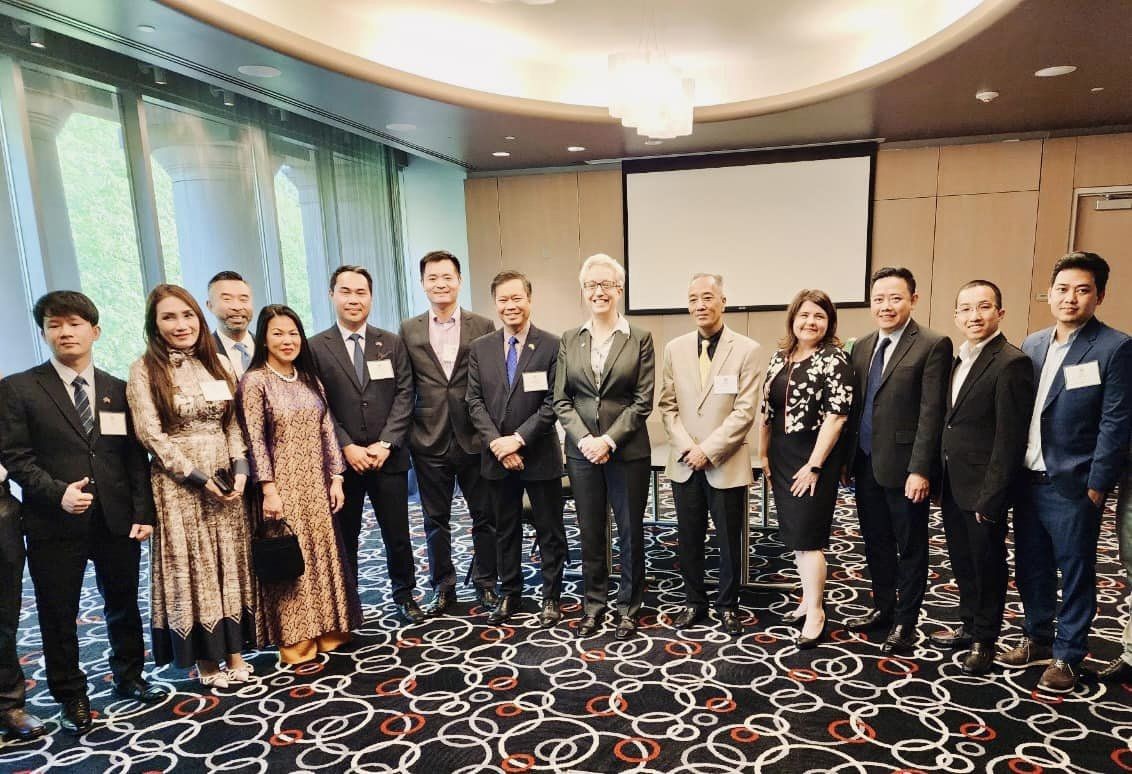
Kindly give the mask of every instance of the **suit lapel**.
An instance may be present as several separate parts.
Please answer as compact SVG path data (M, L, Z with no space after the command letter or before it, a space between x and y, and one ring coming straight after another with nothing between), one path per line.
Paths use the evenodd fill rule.
M1002 348L1005 339L1000 334L995 341L989 342L980 353L968 372L960 389L959 393L950 409L948 416L952 416L970 392L974 385L989 367ZM951 391L949 383L948 394L950 398Z
M340 329L336 326L323 334L327 339L327 346L333 354L346 375L348 380L359 393L363 390L362 385L359 385L353 363L352 354L348 349L346 343L342 338ZM367 341L366 345L367 349L371 346L368 330L366 336Z
M95 389L96 405L92 405L94 424L92 435L92 444L97 442L101 435L101 423L100 418L101 408L104 406L109 408L112 404L111 396L113 389L110 377L96 368L95 373Z
M608 377L612 370L619 356L624 349L629 337L620 331L612 333L613 338L608 356L605 362L603 370L603 377L601 381L601 390L603 393L610 380Z
M41 386L57 407L60 412L83 441L89 443L90 439L84 431L77 412L64 384L49 361L40 368L37 377Z
M582 329L577 337L577 352L582 361L583 366L583 370L596 394L599 392L598 387L598 380L593 370L591 357L592 337L588 330Z
M447 382L448 378L445 374L442 364L431 343L430 326L431 310L410 321L417 330L413 332L417 345L423 348L436 372L436 377L442 381ZM461 324L461 342L463 342L464 328Z
M1066 366L1077 365L1084 359L1092 348L1096 333L1091 320L1080 332L1074 340L1062 363L1054 377L1042 409L1044 411L1055 399L1065 386L1064 370ZM1049 336L1053 336L1052 329ZM1048 347L1046 356L1048 358Z
M910 320L899 340L893 353L883 371L881 381L878 390L883 386L891 374L911 348L918 333L918 326L914 321Z
M712 391L715 379L733 348L734 337L731 331L725 327L717 345L716 351L711 361L708 377L705 383L701 385L698 406L702 406ZM698 352L694 358L695 366L695 375L699 375ZM694 340L698 349L698 334Z

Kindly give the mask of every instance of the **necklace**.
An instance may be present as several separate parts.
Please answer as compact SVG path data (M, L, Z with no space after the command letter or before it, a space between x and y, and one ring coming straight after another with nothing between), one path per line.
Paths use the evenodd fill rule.
M269 364L265 363L266 368L282 380L289 383L297 380L298 376L297 369L293 369L291 376L286 376L272 368Z

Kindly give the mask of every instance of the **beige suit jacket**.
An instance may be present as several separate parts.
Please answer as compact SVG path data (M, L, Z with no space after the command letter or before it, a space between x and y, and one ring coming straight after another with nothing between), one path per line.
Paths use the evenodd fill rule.
M754 482L747 436L755 420L759 397L759 369L756 356L760 344L725 327L718 343L706 384L701 388L698 358L698 335L695 330L673 340L665 347L659 405L670 448L666 474L672 481L683 482L690 478L693 469L679 460L680 454L697 443L711 462L705 471L709 485L721 489L748 485ZM716 389L720 377L734 376L738 391L732 394Z

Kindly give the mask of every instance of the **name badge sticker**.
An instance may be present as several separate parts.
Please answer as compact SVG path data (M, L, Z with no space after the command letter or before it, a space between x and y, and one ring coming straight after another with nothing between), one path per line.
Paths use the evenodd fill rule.
M737 374L730 374L728 375L717 375L714 379L713 393L721 395L733 395L738 393L738 378Z
M124 412L115 412L99 411L100 433L107 436L125 436L127 432L126 416Z
M533 372L523 372L523 386L524 392L548 391L548 385L547 375L545 371L537 371Z
M391 359L379 359L367 361L368 372L371 379L378 380L390 379L394 378L394 373Z
M1063 367L1066 389L1070 390L1084 387L1101 385L1101 379L1097 360L1080 364Z
M209 401L227 401L232 400L232 395L228 384L226 380L208 380L200 382L200 385L204 398Z

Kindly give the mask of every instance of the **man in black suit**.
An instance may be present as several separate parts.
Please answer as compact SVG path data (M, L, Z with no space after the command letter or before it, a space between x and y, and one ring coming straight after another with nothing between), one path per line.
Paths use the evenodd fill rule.
M140 544L150 536L155 518L147 455L136 439L127 410L125 382L93 367L92 346L99 336L98 311L88 297L73 291L54 291L40 298L34 308L34 318L54 356L48 362L0 381L0 458L22 490L28 564L35 589L49 689L62 708L61 724L70 731L82 733L93 727L85 675L80 667L76 621L86 565L93 560L111 647L109 661L117 695L146 703L161 701L166 694L143 679L144 645L138 604Z
M491 292L504 328L475 340L469 351L467 401L471 419L487 445L482 452L482 473L487 485L489 511L495 515L501 599L487 620L494 625L505 623L522 605L522 513L524 489L531 503L532 518L540 548L542 581L542 605L538 623L547 628L561 620L560 595L567 548L563 519L562 487L563 459L555 424L553 388L559 344L558 337L530 325L531 287L528 277L516 271L502 271L491 282Z
M413 391L411 367L404 345L397 335L367 324L372 301L372 277L364 267L343 265L332 273L330 293L338 323L310 339L311 352L335 422L337 436L348 465L344 480L345 503L339 514L347 560L357 574L362 508L368 493L385 545L393 599L400 616L408 623L420 623L426 618L414 599L415 571L408 521L408 481L409 456L406 441L412 410Z
M208 295L206 306L216 318L218 325L213 334L218 353L228 358L238 382L247 369L254 354L254 337L248 330L253 315L253 300L251 288L239 273L229 270L219 272L211 278L207 287Z
M25 711L25 677L19 662L16 645L22 598L23 573L26 553L20 522L20 503L10 494L6 470L0 465L0 729L8 740L25 741L44 735L46 728L42 721Z
M1000 288L987 280L974 280L961 287L956 298L955 323L965 338L953 365L942 439L942 513L950 560L959 591L959 628L955 631L940 631L930 637L933 644L944 649L973 646L961 665L966 674L980 675L990 671L995 657L995 646L1002 624L1008 577L1006 538L1011 491L1022 470L1035 384L1031 361L1022 351L1008 342L998 329L1004 313Z
M928 523L931 483L939 474L940 441L952 351L951 340L919 325L910 317L918 298L914 276L908 269L887 267L877 270L871 278L870 309L879 329L861 338L852 349L851 360L858 376L860 401L854 401L848 437L853 456L848 467L855 481L858 511L872 585L874 609L865 616L845 621L850 630L861 631L891 627L881 652L909 655L914 650L916 626L926 586L928 571Z
M480 438L470 419L466 399L468 379L468 347L471 342L495 330L491 320L459 307L461 272L459 259L445 251L431 251L420 260L421 284L430 302L430 311L404 321L399 331L412 363L416 400L409 441L421 499L433 597L425 608L426 614L441 615L455 602L456 571L452 563L451 530L452 499L457 480L469 509L474 553L470 573L480 604L489 610L497 604L496 586L495 522L491 512L484 507L484 488L480 475Z

